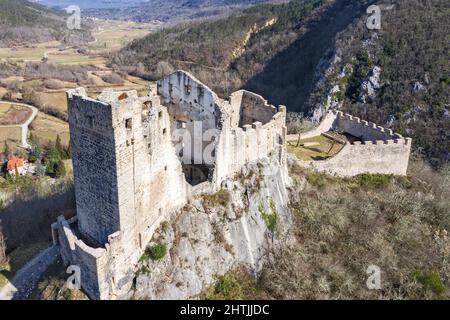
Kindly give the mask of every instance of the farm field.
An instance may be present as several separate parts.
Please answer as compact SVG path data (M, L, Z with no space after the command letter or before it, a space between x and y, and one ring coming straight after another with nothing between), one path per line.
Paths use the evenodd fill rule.
M96 20L98 31L94 33L95 41L89 44L89 49L101 52L107 52L121 48L134 39L143 37L160 26L158 23L139 23L127 21Z
M37 116L30 126L30 130L31 134L35 137L42 143L47 143L50 141L55 141L58 134L60 137L63 145L69 145L69 128L68 123L57 118L46 114L40 111Z
M18 125L17 127L1 127L0 130L0 142L3 147L4 141L9 141L7 142L12 144L11 145L14 149L20 145L21 135L21 129Z
M68 123L62 120L67 116L67 110L66 91L77 86L84 86L91 97L95 98L106 88L112 88L116 90L137 90L139 94L144 94L148 87L148 81L136 77L126 76L121 84L112 84L104 81L104 76L113 72L106 64L105 54L118 49L135 39L146 35L160 26L156 23L141 23L120 21L95 20L96 29L93 33L95 40L86 44L83 50L72 47L66 47L57 41L52 41L10 48L0 48L0 60L5 59L24 65L28 62L40 62L44 59L50 63L65 65L94 65L98 70L88 72L89 84L81 84L53 79L49 79L58 86L49 88L46 84L48 78L38 79L26 79L20 75L1 79L0 96L13 100L22 101L22 89L12 91L8 88L19 86L31 88L33 92L33 101L28 101L41 110L30 126L30 132L43 143L54 141L59 134L63 144L69 144L69 132ZM13 148L17 147L21 137L20 128L8 128L2 127L0 131L0 144L7 140ZM10 108L6 105L0 105L0 125L19 121L18 112L6 114Z
M97 27L97 31L92 33L96 40L86 44L87 53L80 53L77 49L70 47L64 47L59 41L52 41L31 45L8 48L0 48L0 59L7 59L15 61L21 60L26 61L40 61L45 57L51 62L70 65L79 64L91 64L95 65L104 64L106 60L101 54L117 50L131 41L137 38L143 37L159 26L158 24L140 23L133 22L96 20Z
M7 103L0 103L0 126L18 125L22 124L31 116L32 112L29 108L16 105L12 105Z

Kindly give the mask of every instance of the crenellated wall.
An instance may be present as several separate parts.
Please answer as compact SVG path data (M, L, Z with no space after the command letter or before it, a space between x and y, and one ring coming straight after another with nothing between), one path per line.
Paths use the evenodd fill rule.
M402 138L402 136L398 134L393 133L393 131L389 129L384 128L375 124L375 123L362 120L358 117L354 117L348 114L344 114L341 112L337 112L337 123L334 124L334 127L340 131L342 131L352 135L364 141L369 141L384 140L382 141L397 139Z
M310 168L317 171L340 176L353 176L364 173L375 173L401 175L406 175L408 166L412 140L409 138L405 138L389 129L384 128L371 123L341 112L329 112L324 118L317 128L305 133L300 134L303 139L314 137L329 131L335 131L349 134L360 139L362 141L356 141L352 143L348 142L339 153L332 157L325 160L311 161L298 161L302 166Z
M269 123L278 111L276 107L268 103L268 101L261 96L245 90L240 90L231 94L229 101L232 112L232 116L230 118L231 127L242 127L245 125L252 124L256 122L260 122L263 124Z
M271 106L270 111L272 115L273 109L277 110L268 121L264 124L258 121L251 124L246 124L241 127L228 127L221 132L217 149L216 181L220 184L225 178L233 175L237 172L246 164L256 162L270 157L274 154L279 154L280 164L284 165L285 161L286 127L285 128L286 114L286 107L282 106L277 109Z
M374 173L400 175L406 175L408 166L411 144L411 138L383 141L365 142L355 142L352 144L348 144L335 156L326 160L316 161L307 161L301 162L304 166L320 172L341 176L353 176L364 173Z

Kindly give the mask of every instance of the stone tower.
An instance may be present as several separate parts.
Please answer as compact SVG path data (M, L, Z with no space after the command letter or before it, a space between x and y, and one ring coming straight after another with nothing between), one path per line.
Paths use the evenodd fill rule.
M141 113L142 107L135 92L117 93L106 91L97 100L89 99L83 89L79 89L68 94L69 110L69 120L73 160L78 226L80 235L85 241L93 246L102 246L108 242L108 236L120 230L126 230L130 238L134 238L134 233L137 223L137 203L143 204L142 199L138 199L140 186L144 184L146 166L141 163L146 160L142 142ZM140 168L138 175L135 168Z

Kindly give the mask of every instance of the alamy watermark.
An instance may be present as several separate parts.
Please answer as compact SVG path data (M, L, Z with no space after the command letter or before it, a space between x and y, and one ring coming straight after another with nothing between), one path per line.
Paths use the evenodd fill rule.
M70 15L67 19L66 24L68 29L71 30L77 30L81 29L81 10L79 6L75 5L70 5L69 7L65 8L66 13Z
M375 5L372 5L367 8L367 13L370 14L366 22L366 25L369 30L380 30L381 28L381 10L379 6Z
M368 289L371 290L380 290L381 288L381 270L379 266L373 265L369 265L369 266L366 271L366 273L369 277L367 279L366 284Z
M71 275L67 278L66 284L67 288L71 290L80 290L81 288L81 270L79 266L77 265L71 265L67 268L66 273Z

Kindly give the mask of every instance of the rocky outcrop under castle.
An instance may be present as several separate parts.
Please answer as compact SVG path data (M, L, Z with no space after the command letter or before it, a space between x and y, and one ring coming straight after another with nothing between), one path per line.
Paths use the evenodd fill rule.
M213 195L204 195L194 199L181 210L171 217L170 222L164 223L153 239L153 243L166 244L168 254L162 259L157 261L141 259L134 283L134 287L127 298L140 299L179 299L194 298L215 281L217 277L236 267L244 265L255 275L261 270L269 249L273 249L293 241L293 236L290 232L292 219L288 206L288 194L289 180L286 169L272 168L269 162L245 166L235 178L224 181L222 190Z

